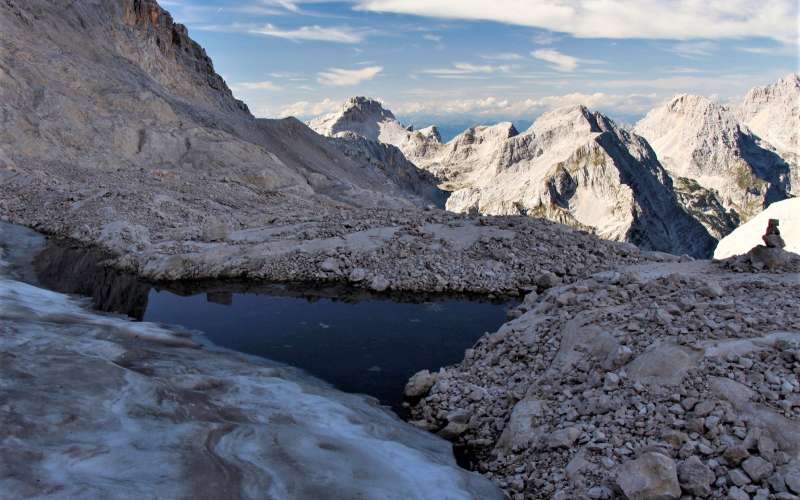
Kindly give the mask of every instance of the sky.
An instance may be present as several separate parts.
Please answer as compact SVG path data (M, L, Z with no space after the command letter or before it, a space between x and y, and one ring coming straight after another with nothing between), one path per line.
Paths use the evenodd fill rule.
M798 0L193 0L160 0L161 5L189 29L190 35L208 51L216 68L234 92L259 117L295 116L305 119L338 110L347 97L361 95L377 98L405 122L416 126L491 123L502 121L528 122L543 112L563 105L584 104L624 123L632 123L653 107L680 93L701 94L728 104L740 100L751 86L768 84L798 69Z

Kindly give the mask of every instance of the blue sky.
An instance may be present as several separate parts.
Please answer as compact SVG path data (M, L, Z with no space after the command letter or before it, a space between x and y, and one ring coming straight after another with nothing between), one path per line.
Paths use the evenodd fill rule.
M248 103L255 116L272 117L294 115L304 119L338 109L342 101L353 94L379 98L401 118L414 125L531 120L546 109L580 102L622 121L634 121L653 106L677 93L698 93L725 102L739 100L750 87L772 82L798 68L798 9L796 0L356 0L344 1L264 0L161 0L177 21L187 25L191 36L203 45L236 95Z

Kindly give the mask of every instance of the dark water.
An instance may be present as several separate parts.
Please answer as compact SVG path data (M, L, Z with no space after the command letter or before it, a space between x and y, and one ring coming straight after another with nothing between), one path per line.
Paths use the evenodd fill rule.
M126 314L136 319L174 324L201 331L215 344L238 351L268 358L301 368L345 391L368 394L399 410L404 385L412 374L421 369L437 370L443 366L459 362L465 352L484 332L496 330L505 320L510 300L494 301L438 296L397 296L375 295L351 288L298 285L258 285L250 283L185 283L155 286L100 266L105 256L73 245L51 241L34 258L33 266L39 283L54 290L92 297L95 307L103 311Z
M302 368L345 391L369 394L395 407L400 404L404 384L410 375L423 368L434 370L461 360L465 351L486 331L493 331L506 320L504 304L443 298L414 303L375 297L345 298L283 296L266 293L201 293L185 296L166 291L151 290L144 320L177 324L203 331L213 343L235 350L265 357Z

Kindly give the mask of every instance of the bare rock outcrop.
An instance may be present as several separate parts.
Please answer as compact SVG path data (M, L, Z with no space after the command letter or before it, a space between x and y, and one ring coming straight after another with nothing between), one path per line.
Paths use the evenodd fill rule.
M714 102L707 98L693 95L679 95L663 105L649 112L646 117L637 123L634 130L651 144L661 162L671 175L692 179L704 188L713 191L727 210L733 211L742 222L747 221L771 203L786 198L790 190L790 166L770 146L762 144L758 136L754 135L750 129L739 121L736 110Z
M524 133L517 135L510 124L495 126L487 139L488 129L457 137L446 146L449 150L432 163L448 174L444 185L453 190L446 207L454 211L501 215L520 214L546 218L593 232L602 238L633 243L644 248L694 256L708 256L714 241L705 228L681 207L672 189L672 182L645 141L621 128L604 116L582 107L572 107L545 113Z
M791 193L796 196L800 196L800 74L792 73L773 84L754 88L750 90L736 110L740 119L751 130L772 147L790 164Z

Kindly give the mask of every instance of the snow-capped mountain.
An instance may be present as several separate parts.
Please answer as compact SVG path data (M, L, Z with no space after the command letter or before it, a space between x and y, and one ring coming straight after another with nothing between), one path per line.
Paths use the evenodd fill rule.
M723 206L744 221L758 213L771 202L786 198L790 185L788 164L738 120L736 111L704 97L691 95L678 95L663 105L652 110L635 126L634 131L648 140L663 165L672 176L690 179L703 188L713 191Z
M781 236L786 244L785 250L800 254L800 198L792 198L771 204L769 207L746 223L742 225L720 241L714 252L714 258L721 259L744 254L757 245L763 244L762 237L766 230L770 219L778 219Z
M761 87L756 87L750 90L737 110L740 120L748 126L752 131L776 150L780 156L790 164L791 174L791 193L796 196L800 196L800 75L795 73L788 75L774 84Z

